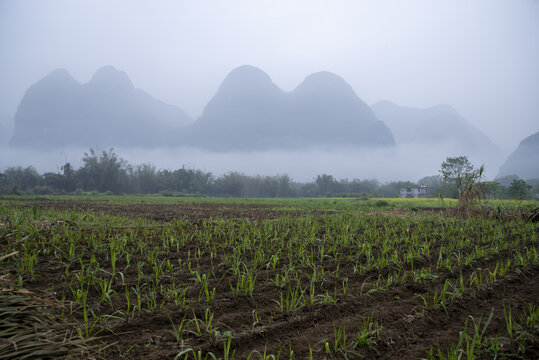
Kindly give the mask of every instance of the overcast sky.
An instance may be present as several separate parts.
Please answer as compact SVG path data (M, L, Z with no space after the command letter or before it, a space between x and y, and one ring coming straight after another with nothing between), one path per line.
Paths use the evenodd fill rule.
M78 81L87 82L98 67L109 64L126 72L136 86L167 102L178 105L196 118L229 71L243 64L251 64L267 72L276 84L286 91L292 90L310 73L325 70L341 75L369 105L380 100L389 100L401 105L424 107L442 103L449 103L507 152L514 150L520 140L539 129L539 2L534 0L440 0L406 1L402 0L342 1L216 1L51 1L0 0L0 114L13 115L26 89L55 68L66 68Z

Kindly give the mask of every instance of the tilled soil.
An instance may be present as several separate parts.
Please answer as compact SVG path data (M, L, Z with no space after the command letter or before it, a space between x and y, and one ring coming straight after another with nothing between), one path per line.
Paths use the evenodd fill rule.
M285 344L283 352L287 358L289 348L293 349L297 359L308 359L310 346L315 359L345 358L340 354L328 355L324 353L320 340L333 341L335 327L344 326L349 337L361 330L366 320L371 316L383 325L382 336L357 352L366 359L419 359L427 357L429 347L446 349L456 345L460 333L464 328L465 320L469 318L468 330L473 328L471 318L485 322L493 309L493 317L485 336L496 336L505 331L504 307L511 308L514 314L525 313L524 304L536 302L539 294L539 267L535 267L527 273L506 278L490 286L472 291L442 309L419 311L422 303L416 294L431 291L443 285L438 283L427 283L417 286L404 285L393 287L389 290L361 296L359 286L352 287L347 298L334 304L306 306L288 315L277 316L270 324L267 320L279 313L277 304L272 299L279 299L279 291L267 289L255 292L252 298L231 298L218 300L213 305L216 326L227 325L222 329L231 329L234 335L233 345L238 359L246 359L254 349L268 349L268 353L276 354ZM158 314L120 324L112 330L121 335L109 337L126 346L136 344L155 344L155 347L137 349L128 358L173 358L180 350L170 332L170 315L176 324L186 316L193 317L189 312L179 312L172 308L164 309ZM203 335L198 341L189 343L197 349L218 354L222 351L223 343L208 335ZM527 349L527 354L513 358L539 359L539 344L536 339ZM262 323L254 324L252 313L256 309ZM217 288L217 292L227 292L228 282L224 279L225 286ZM204 312L202 306L195 311L198 318L203 318ZM355 357L348 353L349 358Z
M153 221L167 222L182 219L193 221L202 220L218 217L232 219L240 219L259 220L276 218L285 215L297 216L309 214L329 213L318 211L306 211L276 210L267 205L241 204L199 203L188 203L166 204L138 202L118 203L110 201L90 200L85 201L59 200L54 200L43 198L37 198L26 201L17 201L16 206L31 208L35 205L43 209L83 211L95 213L101 213L114 216L137 217Z
M437 278L419 282L410 281L366 294L363 285L369 278L376 278L378 273L355 274L346 267L342 276L350 279L346 296L340 296L336 303L307 305L293 312L282 314L275 299L279 299L282 290L270 284L269 271L261 270L257 279L257 286L252 296L232 296L230 284L237 279L220 266L218 259L200 264L201 273L213 273L218 280L212 280L210 285L220 294L210 306L214 314L213 324L222 333L228 331L233 335L232 348L236 350L235 359L259 359L251 352L256 348L261 354L266 347L269 353L276 354L282 349L281 358L289 358L289 349L293 349L296 359L308 359L311 350L314 359L334 359L362 357L368 359L426 359L429 347L447 349L455 345L468 318L468 329L473 328L472 321L487 320L492 311L492 320L485 333L486 337L499 335L505 333L504 309L511 308L515 318L526 312L526 304L537 303L539 296L539 266L533 265L483 286L466 291L463 295L449 302L445 308L424 309L422 300L417 294L432 294L442 289L446 280L456 282L461 275L466 278L474 271L473 267L462 267L459 274L445 273ZM100 335L102 341L112 345L105 350L105 358L159 359L174 358L182 348L176 341L171 331L171 322L178 324L185 318L204 318L205 304L194 305L191 310L181 310L168 302L163 308L152 314L144 314L125 320L118 320ZM317 213L302 211L280 211L257 205L201 204L180 204L176 205L135 203L125 204L90 201L64 201L40 200L39 207L46 209L72 210L142 218L154 221L168 222L179 218L195 222L215 217L256 220L277 218L285 214L296 216ZM345 327L349 340L360 331L369 317L382 324L381 337L352 352L328 354L324 351L322 340L334 341L335 328ZM50 284L62 277L66 269L56 266L53 254L43 256L38 269L38 276L26 285L29 290L42 293L50 293ZM188 345L195 349L222 355L224 343L222 337L205 332L199 337L189 337ZM528 342L526 354L519 354L515 342L508 342L501 345L505 352L515 354L507 358L539 359L539 344L535 333L535 339ZM187 247L169 255L171 259L185 258L196 249ZM492 267L503 258L503 254L485 260L481 265L485 268ZM103 313L110 313L125 306L125 301L117 299L113 308L103 308ZM136 278L136 269L130 267L125 274L126 278ZM115 282L113 289L121 294L123 286ZM324 287L331 289L341 284L327 283ZM93 290L89 295L95 300L97 293ZM31 207L35 200L26 204L18 205ZM133 280L127 287L136 286ZM117 267L122 268L125 264L120 262ZM55 288L57 294L63 289ZM196 293L187 292L196 298Z

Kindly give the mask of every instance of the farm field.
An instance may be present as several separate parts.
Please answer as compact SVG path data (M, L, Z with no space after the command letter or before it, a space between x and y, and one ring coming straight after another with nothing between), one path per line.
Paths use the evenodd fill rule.
M491 206L512 215L505 217L462 219L445 210L455 202L432 199L234 199L138 197L58 197L0 197L0 257L1 317L17 316L7 311L11 296L26 297L63 330L39 334L21 333L13 319L0 326L0 358L20 358L34 349L63 351L63 355L109 359L462 359L539 359L539 257L537 251L539 224L519 215L522 209L537 209L537 202L493 202Z

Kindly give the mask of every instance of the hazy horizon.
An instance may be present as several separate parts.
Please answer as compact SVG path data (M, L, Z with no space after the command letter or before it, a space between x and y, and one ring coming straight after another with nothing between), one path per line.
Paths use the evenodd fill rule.
M264 176L289 175L294 181L301 182L313 181L317 175L325 174L332 175L337 179L376 179L382 182L397 181L417 181L426 176L439 175L440 164L449 156L458 156L463 155L454 144L441 144L437 146L404 144L391 148L362 149L354 148L255 151L251 152L215 152L187 147L150 149L144 148L113 148L115 153L131 165L152 164L158 169L176 170L182 167L210 172L217 177L230 172L238 172L253 176L258 175ZM0 170L12 166L33 166L40 172L61 172L61 166L68 162L77 169L82 165L82 158L90 149L78 148L66 148L42 151L24 149L0 148ZM485 175L489 179L494 179L502 162L496 159L480 159L473 156L468 157L475 166L486 165ZM97 154L110 149L95 148Z

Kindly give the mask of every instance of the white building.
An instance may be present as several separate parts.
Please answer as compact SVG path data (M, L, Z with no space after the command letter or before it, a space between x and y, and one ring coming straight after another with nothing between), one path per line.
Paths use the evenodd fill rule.
M400 190L400 198L426 198L427 196L427 186L423 185L418 186L402 188Z

